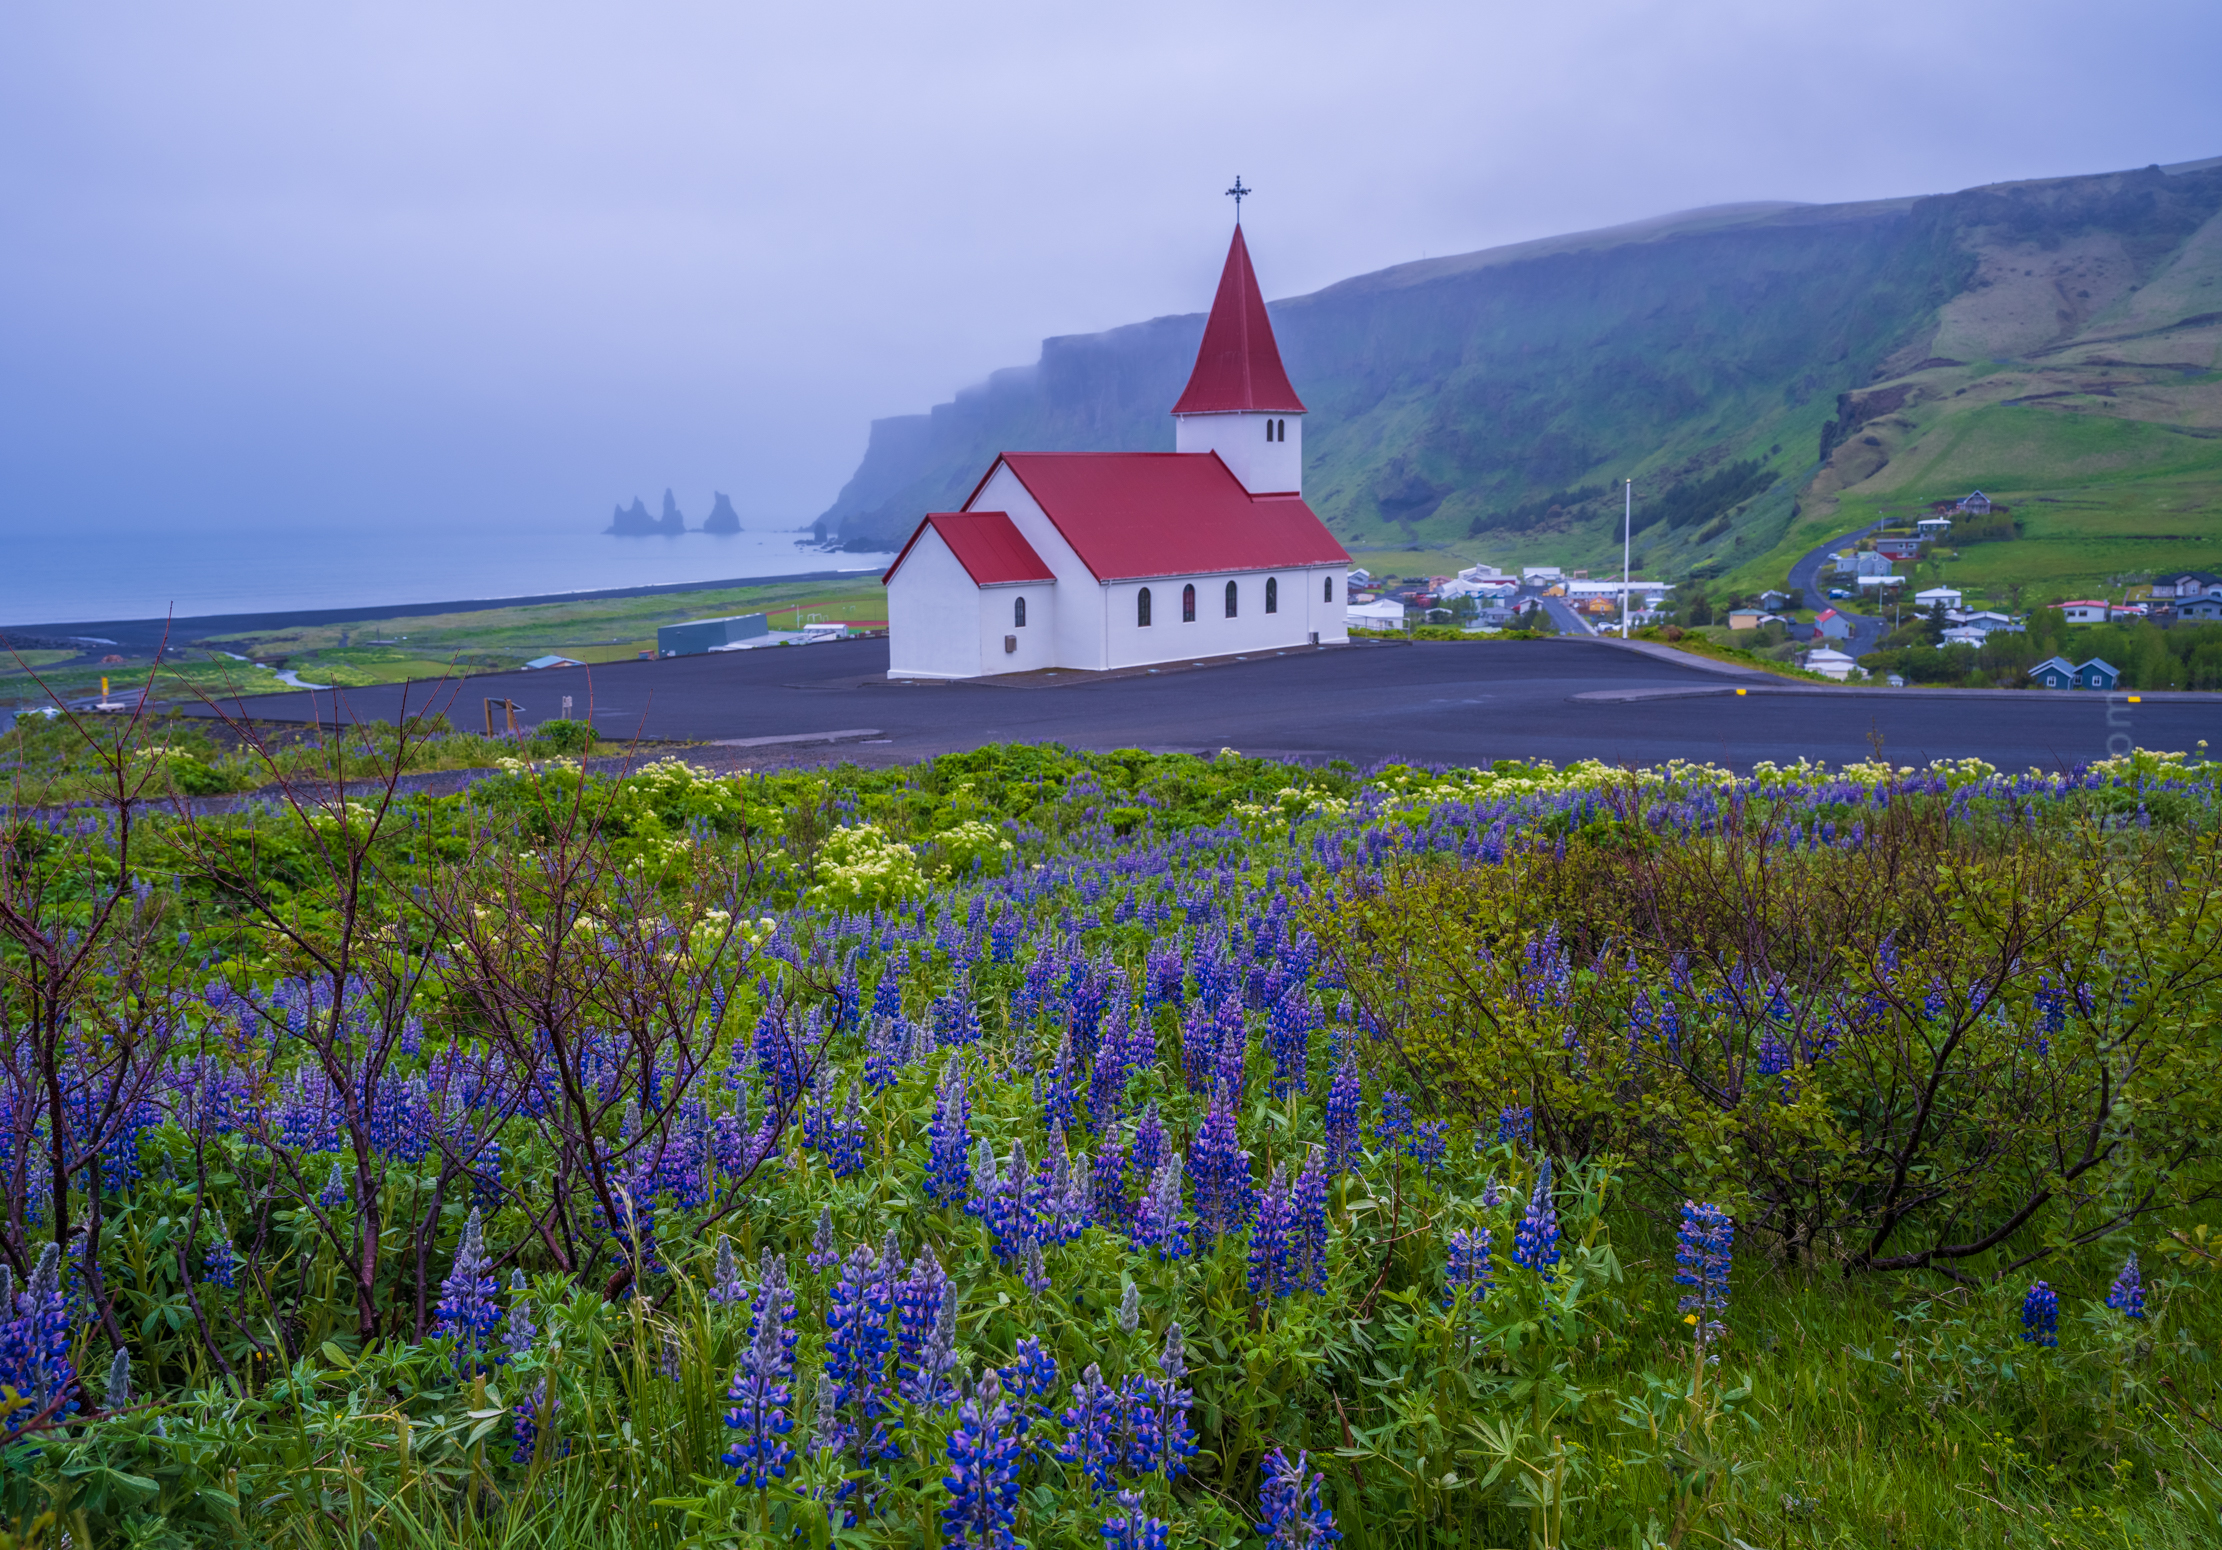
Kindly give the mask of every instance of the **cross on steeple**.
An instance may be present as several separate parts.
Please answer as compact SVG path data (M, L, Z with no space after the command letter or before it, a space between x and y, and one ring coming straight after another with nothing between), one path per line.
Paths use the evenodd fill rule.
M1244 186L1239 173L1233 186L1225 191L1226 195L1234 198L1236 202L1236 217L1239 226L1241 201L1256 191Z

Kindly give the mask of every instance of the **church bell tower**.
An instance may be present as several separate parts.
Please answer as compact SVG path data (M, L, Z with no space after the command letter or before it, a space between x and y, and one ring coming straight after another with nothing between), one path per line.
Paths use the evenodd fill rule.
M1302 495L1302 405L1286 375L1241 229L1237 224L1191 378L1173 410L1178 453L1216 452L1251 495Z

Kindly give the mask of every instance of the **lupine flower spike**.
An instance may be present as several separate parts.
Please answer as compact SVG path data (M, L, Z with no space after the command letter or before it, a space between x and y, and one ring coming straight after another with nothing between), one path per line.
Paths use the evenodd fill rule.
M1267 1458L1261 1494L1262 1521L1257 1528L1272 1550L1305 1550L1333 1543L1341 1538L1322 1499L1323 1475L1308 1470L1308 1454L1300 1450L1293 1462L1278 1448Z
M1694 1327L1696 1341L1702 1346L1726 1329L1711 1314L1728 1306L1733 1224L1718 1206L1685 1201L1678 1231L1675 1282L1686 1289L1677 1305Z
M1518 1265L1546 1274L1559 1260L1559 1228L1552 1193L1552 1162L1548 1155L1542 1158L1536 1183L1526 1212L1516 1229L1513 1256Z
M2131 1252L2109 1291L2104 1305L2131 1319L2142 1319L2145 1315L2143 1290L2137 1253Z
M2042 1280L2033 1283L2026 1294L2021 1311L2024 1341L2047 1347L2056 1347L2058 1343L2058 1295Z

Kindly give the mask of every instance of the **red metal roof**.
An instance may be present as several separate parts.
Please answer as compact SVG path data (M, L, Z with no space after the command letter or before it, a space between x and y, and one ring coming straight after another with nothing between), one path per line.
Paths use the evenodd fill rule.
M977 586L1055 581L1054 575L1004 512L928 513L881 579L884 585L897 572L920 537L929 527L938 533Z
M1300 496L1249 494L1215 453L1003 453L997 463L1009 467L1096 578L1103 581L1349 563L1349 556Z
M1286 375L1239 224L1233 237L1191 378L1172 411L1175 415L1232 412L1306 412Z

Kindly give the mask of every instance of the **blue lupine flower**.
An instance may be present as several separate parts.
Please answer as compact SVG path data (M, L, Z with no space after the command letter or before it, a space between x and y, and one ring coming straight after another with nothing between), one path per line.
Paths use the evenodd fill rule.
M1170 1262L1185 1258L1190 1251L1190 1225L1184 1215L1181 1154L1174 1152L1165 1157L1136 1210L1132 1235L1138 1247L1155 1252L1161 1262Z
M1225 1085L1216 1090L1187 1163L1194 1190L1198 1241L1205 1248L1219 1236L1237 1231L1250 1218L1253 1192L1249 1169L1249 1154L1239 1148L1233 1101Z
M1253 1296L1262 1304L1295 1291L1299 1284L1292 1240L1293 1208L1285 1166L1277 1164L1267 1187L1259 1201L1251 1231L1248 1259L1248 1285Z
M1117 1509L1103 1520L1101 1531L1106 1550L1166 1550L1169 1545L1169 1526L1162 1520L1148 1514L1142 1493L1126 1489L1116 1495Z
M334 1161L326 1182L317 1197L319 1206L328 1213L336 1211L345 1205L347 1198L347 1187L340 1162Z
M2109 1290L2104 1306L2122 1313L2130 1319L2142 1319L2144 1315L2144 1297L2137 1253L2131 1252Z
M0 1383L12 1388L28 1405L16 1415L0 1418L0 1427L22 1425L72 1389L77 1379L71 1356L73 1329L70 1300L62 1289L59 1248L49 1240L43 1247L22 1295L15 1295L11 1276L0 1266L0 1315L12 1313L0 1326ZM56 1418L76 1414L80 1404L74 1395L55 1409Z
M501 1318L494 1299L500 1287L490 1272L491 1262L484 1246L480 1212L474 1207L467 1217L463 1235L437 1307L436 1333L456 1339L455 1362L460 1370L473 1370Z
M510 1358L530 1353L537 1331L532 1315L532 1308L523 1271L513 1270L509 1286L510 1304L503 1338Z
M1395 1088L1383 1091L1381 1102L1381 1115L1374 1128L1376 1142L1386 1150L1401 1152L1412 1135L1413 1114L1410 1099Z
M1274 1098L1284 1100L1292 1094L1306 1091L1310 1033L1315 1021L1314 1012L1300 982L1290 985L1272 1004L1266 1038L1267 1047L1275 1069L1269 1091Z
M1695 1316L1696 1338L1701 1345L1724 1328L1709 1316L1713 1311L1726 1308L1729 1301L1729 1277L1734 1230L1732 1220L1718 1206L1685 1201L1677 1238L1675 1283L1687 1289L1678 1302L1678 1310Z
M929 1127L929 1161L925 1187L928 1195L943 1206L960 1204L969 1190L970 1111L965 1076L956 1056L952 1054L945 1065Z
M1012 1531L1019 1492L1017 1473L1020 1451L1019 1426L1002 1394L998 1376L992 1370L984 1374L960 1407L958 1425L950 1436L947 1449L948 1472L943 1482L950 1499L941 1514L945 1542L979 1550L1016 1550L1019 1544Z
M2024 1299L2021 1314L2024 1341L2055 1348L2058 1343L2058 1298L2046 1282L2039 1280L2031 1285Z
M1278 1447L1267 1459L1261 1493L1263 1520L1257 1527L1273 1550L1303 1550L1332 1543L1341 1537L1322 1498L1323 1475L1308 1469L1308 1454L1301 1450L1292 1462Z
M1352 1166L1357 1155L1362 1090L1355 1062L1346 1057L1337 1067L1329 1090L1324 1119L1328 1175L1338 1176Z
M237 1256L228 1227L219 1216L213 1222L210 1241L203 1255L203 1282L229 1291L234 1288Z
M738 1470L737 1479L742 1486L759 1488L784 1477L794 1453L784 1440L793 1430L789 1413L796 1335L791 1328L796 1305L785 1262L766 1249L762 1258L760 1279L753 1307L750 1340L727 1393L736 1404L724 1417L725 1426L741 1434L723 1456L723 1463Z
M1326 1208L1327 1179L1320 1167L1319 1150L1315 1146L1308 1155L1304 1171L1299 1176L1291 1194L1292 1240L1295 1251L1297 1285L1315 1293L1325 1290L1326 1280L1327 1219Z
M529 1464L534 1461L540 1445L540 1438L550 1421L559 1402L550 1395L547 1379L542 1376L533 1389L513 1410L514 1419L512 1428L513 1446L510 1460L514 1464ZM560 1451L568 1453L567 1442Z
M1533 1141L1533 1106L1505 1107L1500 1111L1497 1138L1498 1145L1530 1146Z
M883 1425L888 1405L887 1363L895 1342L889 1326L893 1311L894 1269L899 1268L892 1232L878 1257L867 1244L853 1249L829 1293L824 1369L820 1384L832 1384L832 1404L842 1415L838 1436L820 1438L821 1444L842 1452L853 1449L863 1462L894 1455Z
M1461 1292L1466 1293L1472 1303L1478 1303L1485 1297L1492 1284L1492 1255L1491 1234L1486 1226L1455 1230L1449 1241L1449 1260L1445 1280L1445 1307L1454 1307Z
M1125 1154L1114 1131L1105 1135L1092 1165L1088 1211L1089 1218L1108 1227L1123 1226L1128 1222L1132 1209L1126 1195L1124 1182Z
M1119 1441L1124 1404L1121 1395L1103 1382L1099 1366L1091 1363L1070 1390L1071 1402L1059 1415L1064 1436L1057 1453L1061 1460L1077 1467L1100 1489L1110 1489L1114 1471L1123 1461Z
M926 1372L925 1355L951 1295L949 1280L931 1247L926 1245L894 1288L897 1363L902 1397L927 1408L941 1402L928 1380L941 1375Z
M706 1298L713 1306L730 1307L741 1302L745 1295L736 1266L730 1238L721 1233Z
M1016 1343L1013 1362L997 1370L999 1381L1006 1397L1030 1411L1039 1407L1040 1402L1054 1395L1059 1385L1059 1376L1056 1362L1037 1337L1029 1335L1020 1338Z
M841 1262L841 1255L836 1243L831 1208L823 1207L814 1231L811 1251L805 1257L806 1266L814 1273L823 1274Z
M1538 1272L1547 1272L1560 1258L1558 1243L1560 1234L1552 1192L1552 1162L1547 1154L1541 1162L1537 1179L1526 1213L1516 1229L1513 1256L1518 1264Z
M1193 1393L1179 1382L1185 1373L1184 1342L1180 1324L1169 1325L1158 1360L1161 1378L1143 1380L1132 1387L1133 1466L1140 1471L1159 1470L1170 1480L1187 1472L1187 1459L1196 1453L1195 1434L1190 1418Z
M1129 1163L1136 1178L1146 1184L1156 1173L1164 1158L1166 1150L1166 1133L1157 1102L1153 1098L1136 1130Z

